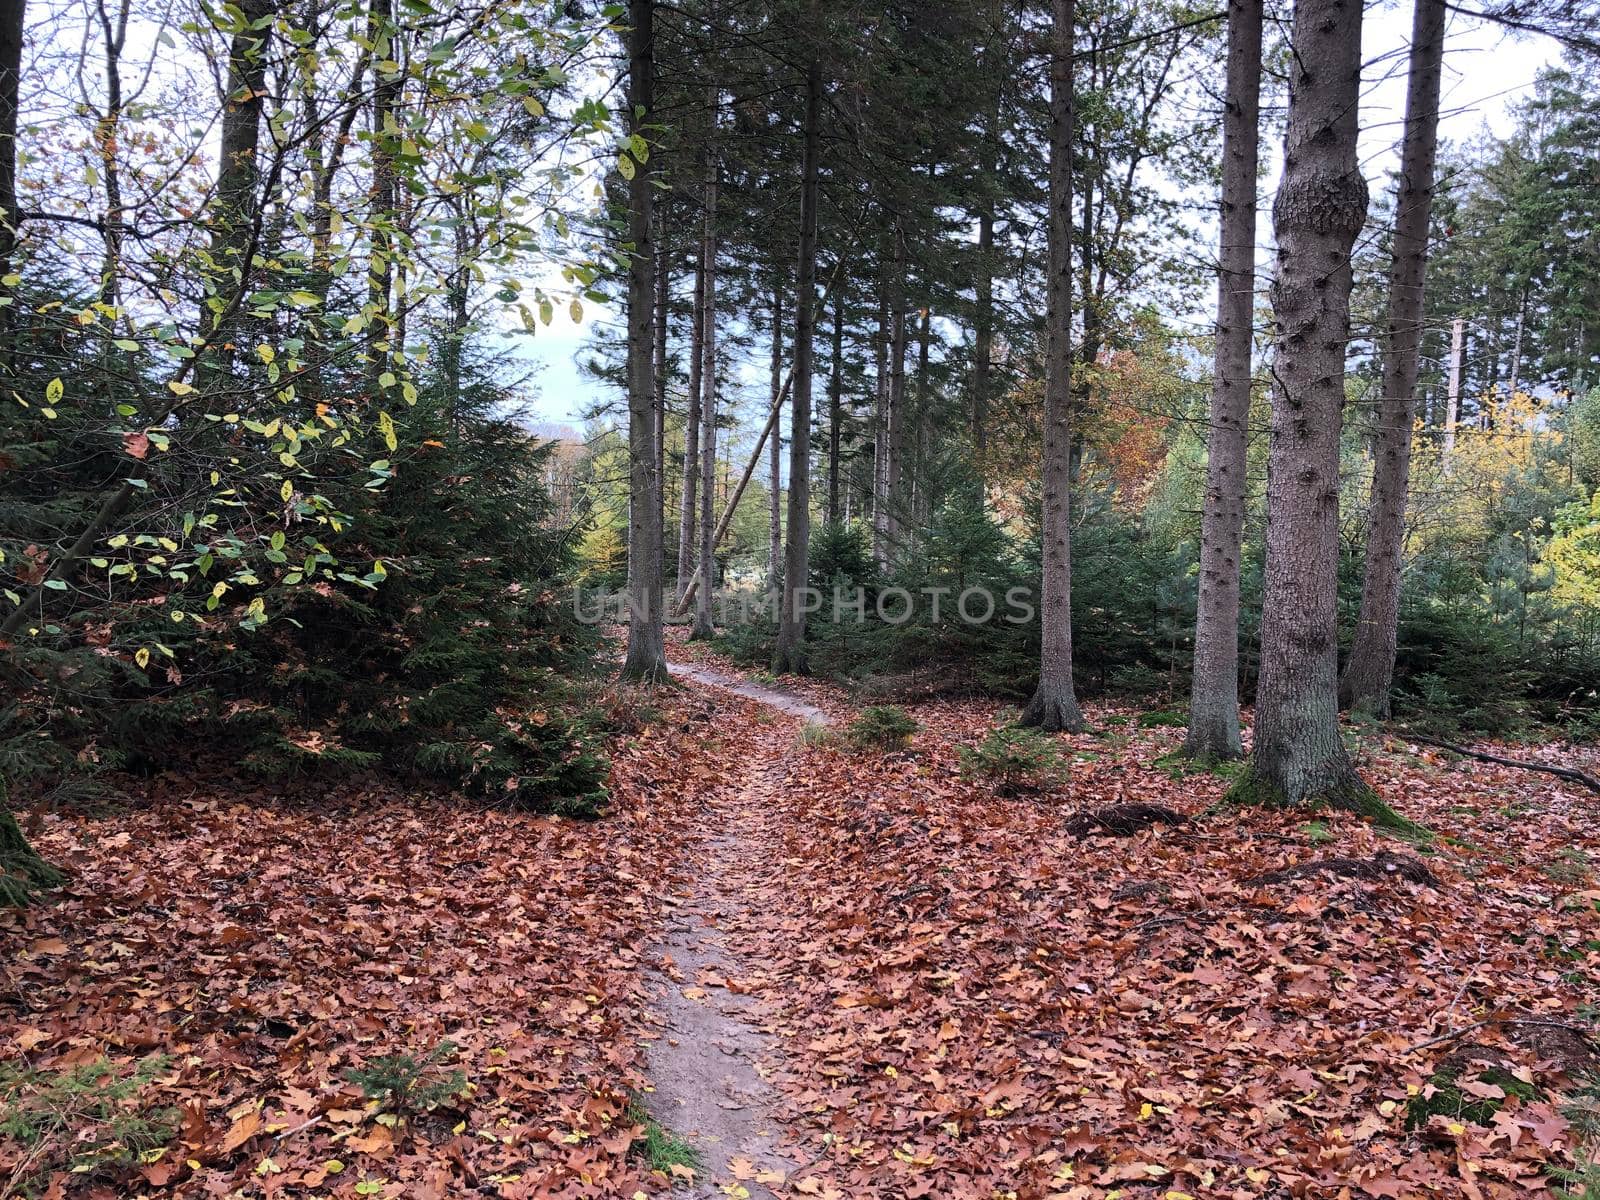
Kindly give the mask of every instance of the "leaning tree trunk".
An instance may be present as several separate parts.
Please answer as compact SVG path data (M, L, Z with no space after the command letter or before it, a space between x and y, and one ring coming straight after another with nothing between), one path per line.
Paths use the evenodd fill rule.
M627 292L627 368L630 468L628 570L629 636L622 677L655 681L669 677L664 648L662 600L662 507L655 444L654 329L653 164L654 155L636 165L629 187L629 235L632 245ZM654 0L630 0L628 103L632 134L644 137L654 114Z
M1070 525L1071 448L1071 263L1072 211L1071 162L1074 110L1072 59L1075 0L1053 0L1053 36L1051 41L1048 262L1042 480L1043 499L1042 518L1041 652L1039 684L1022 714L1021 723L1052 731L1081 729L1083 724L1073 685L1072 664Z
M1383 368L1383 388L1373 446L1374 461L1362 599L1353 645L1339 688L1343 706L1364 708L1380 719L1388 719L1396 653L1404 535L1412 444L1414 402L1423 325L1424 281L1434 179L1446 9L1445 0L1416 0L1411 48L1406 123L1396 212L1388 321L1388 349Z
M1379 814L1384 806L1360 778L1343 744L1337 709L1336 589L1338 564L1339 453L1352 274L1350 252L1366 216L1368 193L1357 160L1361 0L1298 0L1294 12L1291 82L1283 175L1274 206L1277 260L1273 292L1275 355L1269 461L1267 550L1261 648L1252 757L1232 795L1245 802L1313 808L1332 807Z
M1225 104L1215 373L1211 404L1189 727L1183 753L1202 761L1241 757L1238 644L1240 605L1240 564L1245 507L1247 446L1246 427L1251 397L1254 300L1254 268L1263 0L1230 0L1228 20L1227 96Z
M822 87L821 63L814 53L807 71L799 246L796 282L796 310L790 468L783 584L778 637L774 654L774 673L806 672L804 596L809 577L809 454L816 303L815 279L820 142L819 130ZM810 11L817 17L819 5L813 0Z

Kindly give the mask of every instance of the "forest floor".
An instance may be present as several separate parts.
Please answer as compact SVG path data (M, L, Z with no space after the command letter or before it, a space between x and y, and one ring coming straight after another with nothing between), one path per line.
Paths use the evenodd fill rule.
M1360 741L1362 769L1396 807L1436 833L1425 847L1395 841L1352 819L1212 810L1228 780L1161 766L1183 730L1141 721L1132 706L1088 705L1091 732L1060 738L1073 763L1064 788L1012 796L960 775L958 753L1009 716L994 702L931 700L907 706L922 728L903 751L861 753L812 736L759 685L737 695L703 676L638 703L638 727L613 750L613 809L593 824L489 811L375 782L284 797L227 774L157 777L132 804L34 816L38 845L76 876L55 902L0 917L0 1057L44 1072L160 1055L116 1111L141 1110L173 1135L123 1174L93 1158L112 1116L69 1089L52 1098L61 1129L29 1163L3 1125L42 1081L10 1088L0 1120L0 1193L35 1175L47 1196L631 1197L660 1194L885 1198L1519 1196L1543 1191L1550 1165L1571 1162L1576 1136L1562 1110L1596 1066L1600 955L1595 797L1541 774L1463 761L1375 734ZM1163 803L1191 819L1119 832L1081 830L1074 816L1132 802ZM855 705L832 685L787 680L784 687L840 724ZM738 672L703 648L673 644L673 657L724 677ZM1589 766L1595 749L1541 747ZM459 1093L425 1112L428 1084Z

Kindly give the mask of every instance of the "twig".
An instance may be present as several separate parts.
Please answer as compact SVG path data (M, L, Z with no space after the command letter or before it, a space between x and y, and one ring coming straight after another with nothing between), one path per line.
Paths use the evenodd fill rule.
M1523 769L1545 772L1578 784L1600 793L1600 780L1577 768L1558 764L1515 759L1478 750L1441 739L1405 731L1403 737L1415 742L1444 749L1462 756L1481 761Z

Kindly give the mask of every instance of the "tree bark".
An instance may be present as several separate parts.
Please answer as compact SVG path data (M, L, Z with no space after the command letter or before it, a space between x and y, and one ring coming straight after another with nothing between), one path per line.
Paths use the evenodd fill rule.
M693 300L691 310L690 355L688 378L687 407L684 435L684 456L680 514L677 578L680 582L688 577L693 560L699 477L699 455L702 384L705 282L705 266L703 252L698 254L693 279Z
M205 330L210 345L204 352L197 382L204 386L229 373L233 357L230 336L238 317L238 306L225 303L228 295L249 293L258 204L260 120L264 108L267 33L250 27L275 8L263 0L249 0L241 6L249 24L230 39L220 130L218 167L210 235L209 293L202 307L202 328L207 324L206 309L211 309L212 330Z
M393 0L371 0L369 36L375 48L375 82L373 90L372 169L372 203L368 277L368 307L367 389L374 398L383 390L379 379L388 369L388 361L395 348L396 326L393 300L396 235L398 231L398 187L394 163L394 143L399 137L396 115L404 76L398 71L384 72L379 64L386 60L399 62L398 28L393 15Z
M840 478L842 418L844 313L845 297L842 291L833 301L833 323L831 353L831 372L829 390L828 469L829 486L826 515L827 524L837 525L841 518L841 482Z
M1075 0L1052 0L1053 34L1051 42L1048 260L1043 454L1041 468L1043 496L1042 516L1041 653L1039 686L1022 713L1021 723L1050 731L1082 729L1083 721L1075 696L1072 671L1070 520L1071 452L1071 241L1073 232L1071 170L1074 112L1072 63Z
M662 509L661 520L665 537L665 425L667 408L668 354L668 332L670 316L671 290L670 256L664 210L658 210L656 268L656 284L654 346L655 398L655 440L657 477L662 480Z
M781 433L775 424L768 447L769 503L768 590L777 591L782 575L782 506ZM774 284L771 312L771 348L770 371L771 404L774 409L780 409L783 335L783 290L781 280Z
M872 508L874 560L880 571L888 564L888 445L889 411L888 357L889 327L888 275L886 268L881 271L878 293L879 298L876 331L874 338L875 388L873 485Z
M816 301L815 284L822 80L821 63L815 51L807 69L799 244L796 281L795 374L792 396L791 443L783 590L778 637L774 655L773 673L806 672L804 595L808 580L810 518L809 455ZM820 18L819 4L814 0L809 7L813 28Z
M1378 815L1383 805L1361 780L1343 745L1337 710L1336 586L1338 561L1339 451L1352 274L1350 251L1367 215L1367 188L1357 161L1361 0L1297 0L1293 20L1291 83L1283 174L1274 207L1278 262L1273 292L1276 359L1269 455L1267 554L1253 756L1233 795L1246 802L1310 808L1335 807Z
M25 13L25 0L0 0L0 211L0 278L12 273L20 221L16 193L16 139L19 111L21 60L23 45ZM15 303L0 308L0 374L10 376L12 365L10 330L15 314ZM11 296L12 287L0 283L0 296Z
M1396 212L1387 327L1388 342L1373 450L1374 459L1362 597L1352 650L1341 681L1341 704L1366 709L1381 720L1389 718L1395 661L1416 389L1423 324L1425 274L1434 180L1446 12L1445 0L1416 0L1410 57L1407 111Z
M714 142L717 119L716 85L712 85L704 199L702 258L704 283L701 381L702 385L701 422L702 426L699 541L699 569L704 582L697 592L692 634L696 638L714 637L713 604L716 578L714 553L716 442L716 285L718 167Z
M1227 97L1225 101L1215 371L1211 400L1189 727L1183 753L1198 760L1236 759L1242 755L1238 687L1239 667L1240 565L1245 508L1248 416L1251 398L1254 301L1254 275L1263 1L1230 0L1228 19Z
M904 235L897 222L894 232L895 249L889 296L888 385L885 407L884 552L886 564L895 562L899 551L905 428L906 359L908 344L907 305L908 278L907 251Z
M662 600L662 480L656 469L654 404L655 390L653 350L654 330L653 166L655 154L646 162L637 162L629 188L629 236L632 243L627 292L628 312L627 367L630 469L628 569L629 636L622 677L656 682L669 676L664 647ZM654 121L654 0L630 0L628 100L631 133L645 137L648 123Z

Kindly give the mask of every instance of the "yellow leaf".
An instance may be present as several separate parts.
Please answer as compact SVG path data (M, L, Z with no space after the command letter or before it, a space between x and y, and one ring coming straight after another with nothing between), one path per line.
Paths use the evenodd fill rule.
M135 660L138 666L142 669L148 666L151 657L150 652L147 648L139 648L135 654Z
M188 383L176 380L168 382L168 388L171 392L180 397L189 395L194 392L194 388Z

